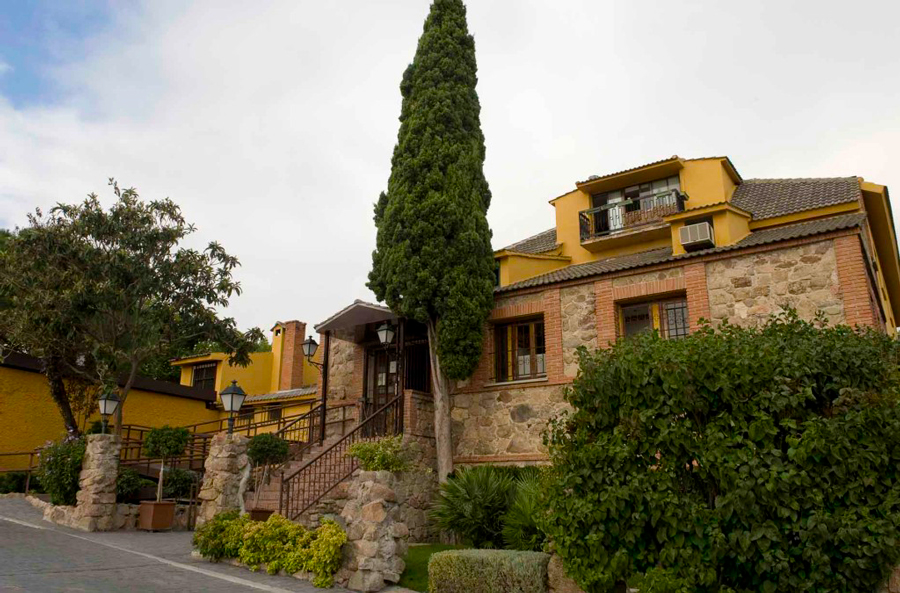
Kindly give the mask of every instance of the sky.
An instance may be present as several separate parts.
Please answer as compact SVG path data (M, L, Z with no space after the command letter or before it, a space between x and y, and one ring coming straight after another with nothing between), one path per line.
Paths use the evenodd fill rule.
M372 207L388 180L400 109L399 81L413 55L430 3L426 0L320 0L96 1L0 0L0 229L23 225L32 210L77 201L94 191L111 204L110 176L147 199L172 198L198 228L187 244L198 248L215 239L242 261L236 275L244 290L225 311L243 327L269 328L278 320L298 319L317 324L355 299L375 300L365 285L375 238ZM488 216L496 249L554 226L554 211L547 201L574 188L578 180L677 155L687 158L728 155L744 178L859 176L887 186L900 198L900 1L804 1L468 0L468 23L476 43L482 123L487 149L485 172L494 196Z

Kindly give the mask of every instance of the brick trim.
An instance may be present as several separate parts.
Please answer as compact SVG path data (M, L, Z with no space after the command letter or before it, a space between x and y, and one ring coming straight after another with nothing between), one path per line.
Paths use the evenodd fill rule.
M706 264L702 262L686 265L683 270L686 287L686 291L690 333L700 328L700 320L705 319L709 320L711 316L708 291L708 285L706 271Z
M834 239L835 256L839 283L843 304L846 323L851 326L860 325L869 326L877 328L883 325L877 322L878 316L873 309L869 276L867 272L865 259L863 255L861 240L860 236L846 236Z
M549 458L548 454L534 453L526 454L510 454L490 455L466 456L454 457L453 462L460 465L495 463L516 463L539 462L549 462Z
M685 289L686 281L684 277L677 278L668 278L664 280L657 280L639 283L621 287L614 287L612 291L612 297L614 301L621 301L623 300L686 290Z
M598 348L605 348L616 341L617 337L617 326L615 302L613 295L612 279L603 279L595 282L594 287L596 302L596 309L595 313L598 336Z
M525 303L498 308L493 309L489 317L489 321L495 322L496 321L539 314L544 312L545 308L544 303L542 299L537 299Z

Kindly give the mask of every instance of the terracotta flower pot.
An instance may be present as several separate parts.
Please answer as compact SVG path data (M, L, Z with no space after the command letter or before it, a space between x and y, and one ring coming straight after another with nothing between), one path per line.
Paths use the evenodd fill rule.
M144 501L140 503L139 512L139 526L140 530L157 531L168 530L172 528L175 511L175 502L169 501L158 502L152 501Z
M266 521L273 514L274 510L262 509L249 509L249 515L251 520L256 521Z

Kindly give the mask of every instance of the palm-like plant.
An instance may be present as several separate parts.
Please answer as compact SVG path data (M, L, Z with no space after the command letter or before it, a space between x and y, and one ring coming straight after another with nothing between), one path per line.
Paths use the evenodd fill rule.
M501 548L503 543L502 533L503 517L511 503L515 492L515 483L512 477L497 471L489 466L478 466L457 470L446 483L442 484L440 492L431 512L431 518L440 529L456 534L467 543L479 548Z
M502 535L507 549L526 551L541 551L545 540L545 535L538 526L537 519L542 511L540 498L541 488L541 482L540 473L536 471L524 474L517 480L515 496L503 520Z

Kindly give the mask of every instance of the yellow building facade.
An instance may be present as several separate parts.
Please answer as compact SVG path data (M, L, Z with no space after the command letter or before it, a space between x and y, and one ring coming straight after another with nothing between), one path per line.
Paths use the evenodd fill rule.
M604 262L615 265L616 258L654 253L671 258L694 256L711 249L740 248L756 233L808 222L855 214L866 216L862 231L871 257L871 278L887 330L894 332L900 315L900 270L895 232L887 187L856 177L812 179L743 179L729 157L691 158L673 157L611 174L594 176L576 183L574 189L548 201L554 209L555 227L496 251L499 288L513 287L576 266Z

